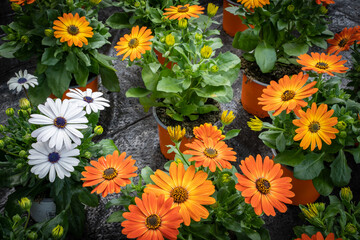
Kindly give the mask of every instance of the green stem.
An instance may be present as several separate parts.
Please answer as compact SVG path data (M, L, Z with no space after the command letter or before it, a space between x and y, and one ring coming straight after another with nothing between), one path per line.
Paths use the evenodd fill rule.
M25 226L24 225L24 229L25 231L29 222L30 216L30 210L26 211L28 212L28 215Z
M8 151L4 149L0 149L0 150L5 152L7 154L12 155L17 157L21 157L19 155L9 152Z
M179 152L181 157L182 157L182 160L188 165L186 166L190 166L190 163L187 161L182 152L181 152L179 147L180 147L181 142L177 143L175 143L175 146L178 151Z
M315 95L314 99L315 100L311 102L313 103L314 101L316 103L317 102L317 98L319 93L322 82L322 75L324 74L319 74L319 80L316 85L316 88L318 88L318 90Z

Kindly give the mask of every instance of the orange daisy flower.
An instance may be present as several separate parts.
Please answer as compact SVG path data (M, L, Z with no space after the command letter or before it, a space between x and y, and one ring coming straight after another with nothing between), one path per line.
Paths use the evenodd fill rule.
M118 51L117 55L121 55L124 54L123 58L122 59L123 61L126 57L130 56L130 60L132 61L137 58L137 59L141 59L141 54L144 54L147 50L151 50L151 46L150 45L152 44L149 40L153 38L152 33L152 31L146 27L142 27L139 32L139 26L136 26L132 28L130 35L125 33L124 37L121 37L120 40L114 48Z
M302 99L309 97L318 91L318 89L312 87L318 82L314 81L306 85L309 75L305 74L304 76L302 72L297 75L292 75L291 79L286 75L277 82L272 80L269 85L263 91L263 93L260 98L258 98L260 105L265 105L262 109L266 111L271 111L275 110L273 116L279 115L285 109L287 114L293 110L296 112L303 107L307 106L307 102Z
M22 6L26 3L27 4L31 4L35 2L35 0L10 0L10 2L20 5L22 5Z
M360 26L355 26L354 29L355 32L353 38L356 40L354 41L358 41L357 44L360 44Z
M136 161L130 157L125 158L127 153L123 152L119 157L118 151L114 151L112 155L107 155L106 158L102 157L99 158L98 161L90 161L90 164L94 166L85 166L85 171L81 172L84 177L80 180L86 181L83 183L83 187L85 187L97 185L92 191L91 193L97 192L98 194L102 194L103 197L105 197L110 193L120 193L120 187L126 186L132 182L128 178L138 176L135 172L138 168L134 165Z
M215 141L219 141L225 139L225 137L226 136L222 135L222 131L217 128L217 126L214 126L210 123L206 123L202 125L201 125L198 127L194 127L193 130L194 137L200 140L205 140L203 139L211 138Z
M192 165L188 167L186 171L182 163L177 164L172 162L169 170L170 176L161 170L156 170L155 174L149 177L154 181L155 185L149 183L144 190L145 193L149 193L153 192L158 196L165 195L165 200L172 197L174 202L173 207L180 206L180 213L186 226L190 226L191 219L198 222L201 218L206 219L209 214L208 210L201 205L209 205L213 204L217 201L210 196L215 192L215 188L211 181L207 179L208 174L203 171L195 172L195 166Z
M211 138L204 138L203 141L196 139L192 142L185 145L191 150L185 150L183 154L190 154L194 156L189 159L190 162L196 160L195 167L199 167L201 166L205 167L209 167L211 172L215 172L217 167L222 171L222 168L229 169L233 168L229 161L236 162L236 152L232 151L233 149L228 147L228 145L223 141L217 141Z
M55 20L53 23L54 35L56 38L60 38L60 42L67 42L70 48L74 43L74 45L82 48L83 44L88 45L88 41L87 38L92 38L94 33L92 32L93 28L87 25L91 24L86 20L85 16L80 18L77 12L74 17L72 13L66 14L65 12L62 17L58 17L59 20Z
M269 0L237 0L237 2L239 2L245 6L245 7L249 9L253 9L259 7L263 7L265 5L270 4Z
M299 115L300 119L293 120L293 124L299 127L294 131L298 134L293 137L294 141L298 141L301 140L300 145L304 150L308 148L311 143L311 152L315 149L316 145L320 151L322 147L322 140L329 145L331 144L331 139L335 139L336 137L335 133L339 133L339 129L333 128L338 122L337 117L332 117L334 110L327 111L328 107L326 104L321 104L318 109L316 103L312 103L312 106L306 110L306 114L303 110L299 110Z
M321 53L321 55L318 53L313 53L312 51L311 55L305 54L300 55L298 60L296 61L300 64L305 66L301 69L305 71L310 70L316 71L318 73L326 73L332 76L334 76L333 72L342 73L346 72L348 68L343 65L346 61L347 60L340 60L342 56L330 55L326 55L325 53Z
M234 187L241 192L242 196L245 197L245 202L252 205L256 214L260 216L263 211L267 215L276 216L274 208L278 209L282 214L288 210L284 203L292 204L292 200L288 199L296 195L289 190L292 189L291 178L287 177L282 177L283 173L280 164L274 164L273 160L266 156L263 163L261 156L257 154L255 162L254 156L250 156L241 161L240 169L244 175L235 172L238 182Z
M301 238L294 239L297 240L324 240L324 238L322 234L320 233L322 232L318 232L315 234L310 238L308 235L304 234L301 235ZM335 237L334 233L329 233L327 237L326 236L325 240L334 240L335 238ZM338 238L335 240L342 240L342 238Z
M325 6L330 4L334 4L335 3L334 0L316 0L316 3L320 5L321 4L325 5Z
M151 240L158 240L166 238L172 240L176 240L179 232L178 229L183 220L179 212L180 207L173 207L173 199L169 198L165 201L165 196L160 194L158 198L154 193L142 193L142 200L137 197L135 199L136 205L129 205L129 212L123 213L123 217L127 219L120 224L125 228L121 232L129 238L133 238Z
M172 6L169 7L171 8L167 8L163 9L167 12L163 13L163 15L169 15L165 17L171 19L169 20L177 19L179 20L185 18L189 19L192 17L198 18L199 16L197 15L205 13L201 10L204 10L204 7L196 5L189 6L191 5L187 4L183 6L181 5L176 6L178 7Z
M331 54L335 52L335 55L342 51L346 51L349 50L350 46L354 43L356 39L355 40L354 33L356 32L355 28L345 28L339 33L335 34L334 38L332 39L328 39L327 42L332 45L328 47L327 52L329 54Z

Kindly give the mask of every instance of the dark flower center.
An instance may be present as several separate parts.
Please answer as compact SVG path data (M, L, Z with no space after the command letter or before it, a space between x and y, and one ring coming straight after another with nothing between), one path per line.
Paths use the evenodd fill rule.
M139 44L139 40L136 38L134 38L130 40L128 44L129 47L132 48L136 48Z
M329 68L328 64L323 62L319 62L314 66L317 68L325 70Z
M117 175L117 171L113 168L109 168L105 170L104 170L103 174L103 178L107 180L111 180L115 178Z
M181 203L185 202L188 198L188 192L185 188L181 187L176 187L171 191L170 196L171 197L172 197L175 203Z
M85 96L83 99L84 101L88 103L92 103L94 100L94 99L88 96Z
M345 38L341 39L341 40L338 44L339 47L343 47L347 44L348 40L347 38Z
M180 7L178 8L178 12L188 12L189 10L189 8L185 6Z
M27 79L22 77L18 79L18 83L21 84L25 83L26 81L27 83Z
M268 194L270 190L270 188L271 186L269 181L263 178L258 178L260 179L256 180L256 187L260 193L264 194Z
M282 101L288 101L294 98L295 94L295 92L291 90L286 90L286 92L285 90L281 96Z
M78 27L74 25L70 25L67 29L68 33L72 35L77 35L79 32L79 28Z
M313 133L315 133L319 131L320 130L320 126L319 122L313 121L315 122L309 123L311 124L307 127L309 127L309 131Z
M159 228L160 224L161 226L161 221L160 217L156 214L151 214L153 215L148 216L145 221L146 227L149 229L155 230L155 229Z
M58 117L54 119L54 125L58 128L64 128L66 126L67 122L65 118L61 117Z
M216 157L218 154L217 150L216 150L212 148L206 148L204 151L204 153L207 157L212 158Z
M49 154L48 157L49 162L54 163L58 162L60 158L60 157L59 153L55 152L53 152Z

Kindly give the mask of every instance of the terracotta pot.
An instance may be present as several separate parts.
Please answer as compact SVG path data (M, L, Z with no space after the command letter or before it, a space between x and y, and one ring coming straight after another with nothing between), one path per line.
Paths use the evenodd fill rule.
M299 204L305 205L309 203L313 203L319 198L320 194L315 188L313 184L312 180L301 180L294 177L293 172L293 171L286 166L282 165L281 164L281 168L283 171L283 177L290 177L292 180L291 185L292 183L292 187L291 191L295 193L294 197L289 199L292 201L292 205L297 205L295 206L301 205ZM272 151L275 157L276 156L276 152L273 148Z
M55 217L56 215L56 206L54 200L51 198L45 198L40 201L41 202L35 201L34 202L33 200L32 205L30 210L31 216L36 222L43 222L51 219Z
M241 18L238 16L231 13L227 11L226 10L227 7L230 7L230 4L236 6L240 6L240 4L229 0L224 0L223 3L223 28L226 33L232 37L238 32L241 31L241 32L247 29L248 28L247 25L243 24Z
M258 98L261 97L261 96L263 89L267 87L269 85L256 80L248 80L247 75L243 74L242 86L241 97L241 102L244 109L245 110L249 113L254 115L260 118L264 118L269 116L268 112L263 110L262 107L264 106L257 104L259 103Z
M174 144L171 140L167 130L167 126L166 126L161 122L156 113L156 109L154 107L153 110L153 115L157 123L158 127L158 131L160 147L161 152L167 160L174 160L175 154L174 152L170 153L168 153L169 148L165 146L170 145L174 145ZM185 145L186 144L192 142L193 138L191 139L184 137L181 143L180 147L180 151L182 152L188 149Z
M161 63L163 65L167 59L168 58L163 57L162 52L161 54L158 50L154 49L154 51L157 56L159 63ZM174 63L170 62L169 62L166 67L169 69L173 68L172 67L172 64Z
M79 85L73 86L70 87L70 89L78 88L79 89L82 91L84 91L88 88L92 89L93 92L98 91L98 75L89 79L87 85L84 87L80 87ZM66 96L66 92L67 93L71 90L67 90L63 93L62 100L66 99L70 99L70 98ZM53 99L56 99L57 97L55 95L51 94L49 97Z

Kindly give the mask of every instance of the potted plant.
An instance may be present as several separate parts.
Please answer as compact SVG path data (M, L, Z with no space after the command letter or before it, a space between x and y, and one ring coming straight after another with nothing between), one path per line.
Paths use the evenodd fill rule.
M296 57L307 52L310 46L315 46L327 48L326 40L333 34L328 30L326 16L326 8L317 4L312 0L297 0L295 1L270 1L270 3L263 6L262 2L258 2L253 8L254 12L244 11L240 6L238 14L245 17L244 23L253 25L254 27L237 33L233 41L233 46L244 51L242 58L242 67L244 70L241 101L244 109L250 113L259 117L265 117L269 115L258 105L257 99L261 94L263 89L268 85L270 81L279 79L285 75L289 76L300 72L300 68L297 66ZM253 91L248 93L247 89Z
M136 64L142 67L142 76L144 83L144 87L132 87L126 93L126 97L138 97L146 112L152 107L157 107L157 116L162 110L162 116L160 120L165 127L178 125L182 122L188 121L198 125L208 121L213 123L219 119L219 105L212 100L219 102L229 102L232 98L233 91L231 86L238 76L240 64L240 59L235 55L229 52L219 54L215 57L215 50L222 46L220 38L209 38L220 33L216 30L208 29L213 22L210 17L201 15L197 18L190 18L198 8L189 5L189 10L180 14L172 13L180 18L179 23L181 28L168 30L157 29L153 38L151 30L144 27L133 27L132 32L122 37L115 48L119 52L118 55L124 54L122 61L129 56L130 60L129 65ZM161 64L153 50L155 48L167 59ZM201 119L206 113L212 120L205 120ZM159 131L167 133L166 128L159 126ZM178 7L170 8L169 12L178 11ZM189 124L187 132L191 132L192 128ZM163 13L171 19L172 14ZM190 17L188 21L182 18ZM170 62L172 66L167 67Z
M37 104L42 103L51 93L58 97L62 97L71 84L85 87L89 79L94 78L99 74L105 87L112 91L119 91L119 87L118 80L111 62L112 58L99 53L99 49L109 42L107 40L110 36L108 29L103 23L98 20L97 13L99 9L98 1L84 1L80 0L68 1L55 0L50 2L42 1L28 1L22 5L13 5L15 15L13 22L1 28L7 35L2 39L6 41L0 47L0 56L8 58L16 58L22 60L27 60L31 58L36 58L37 62L35 74L38 78L39 85L34 89L29 90L29 94L33 102ZM97 88L97 78L94 84Z

